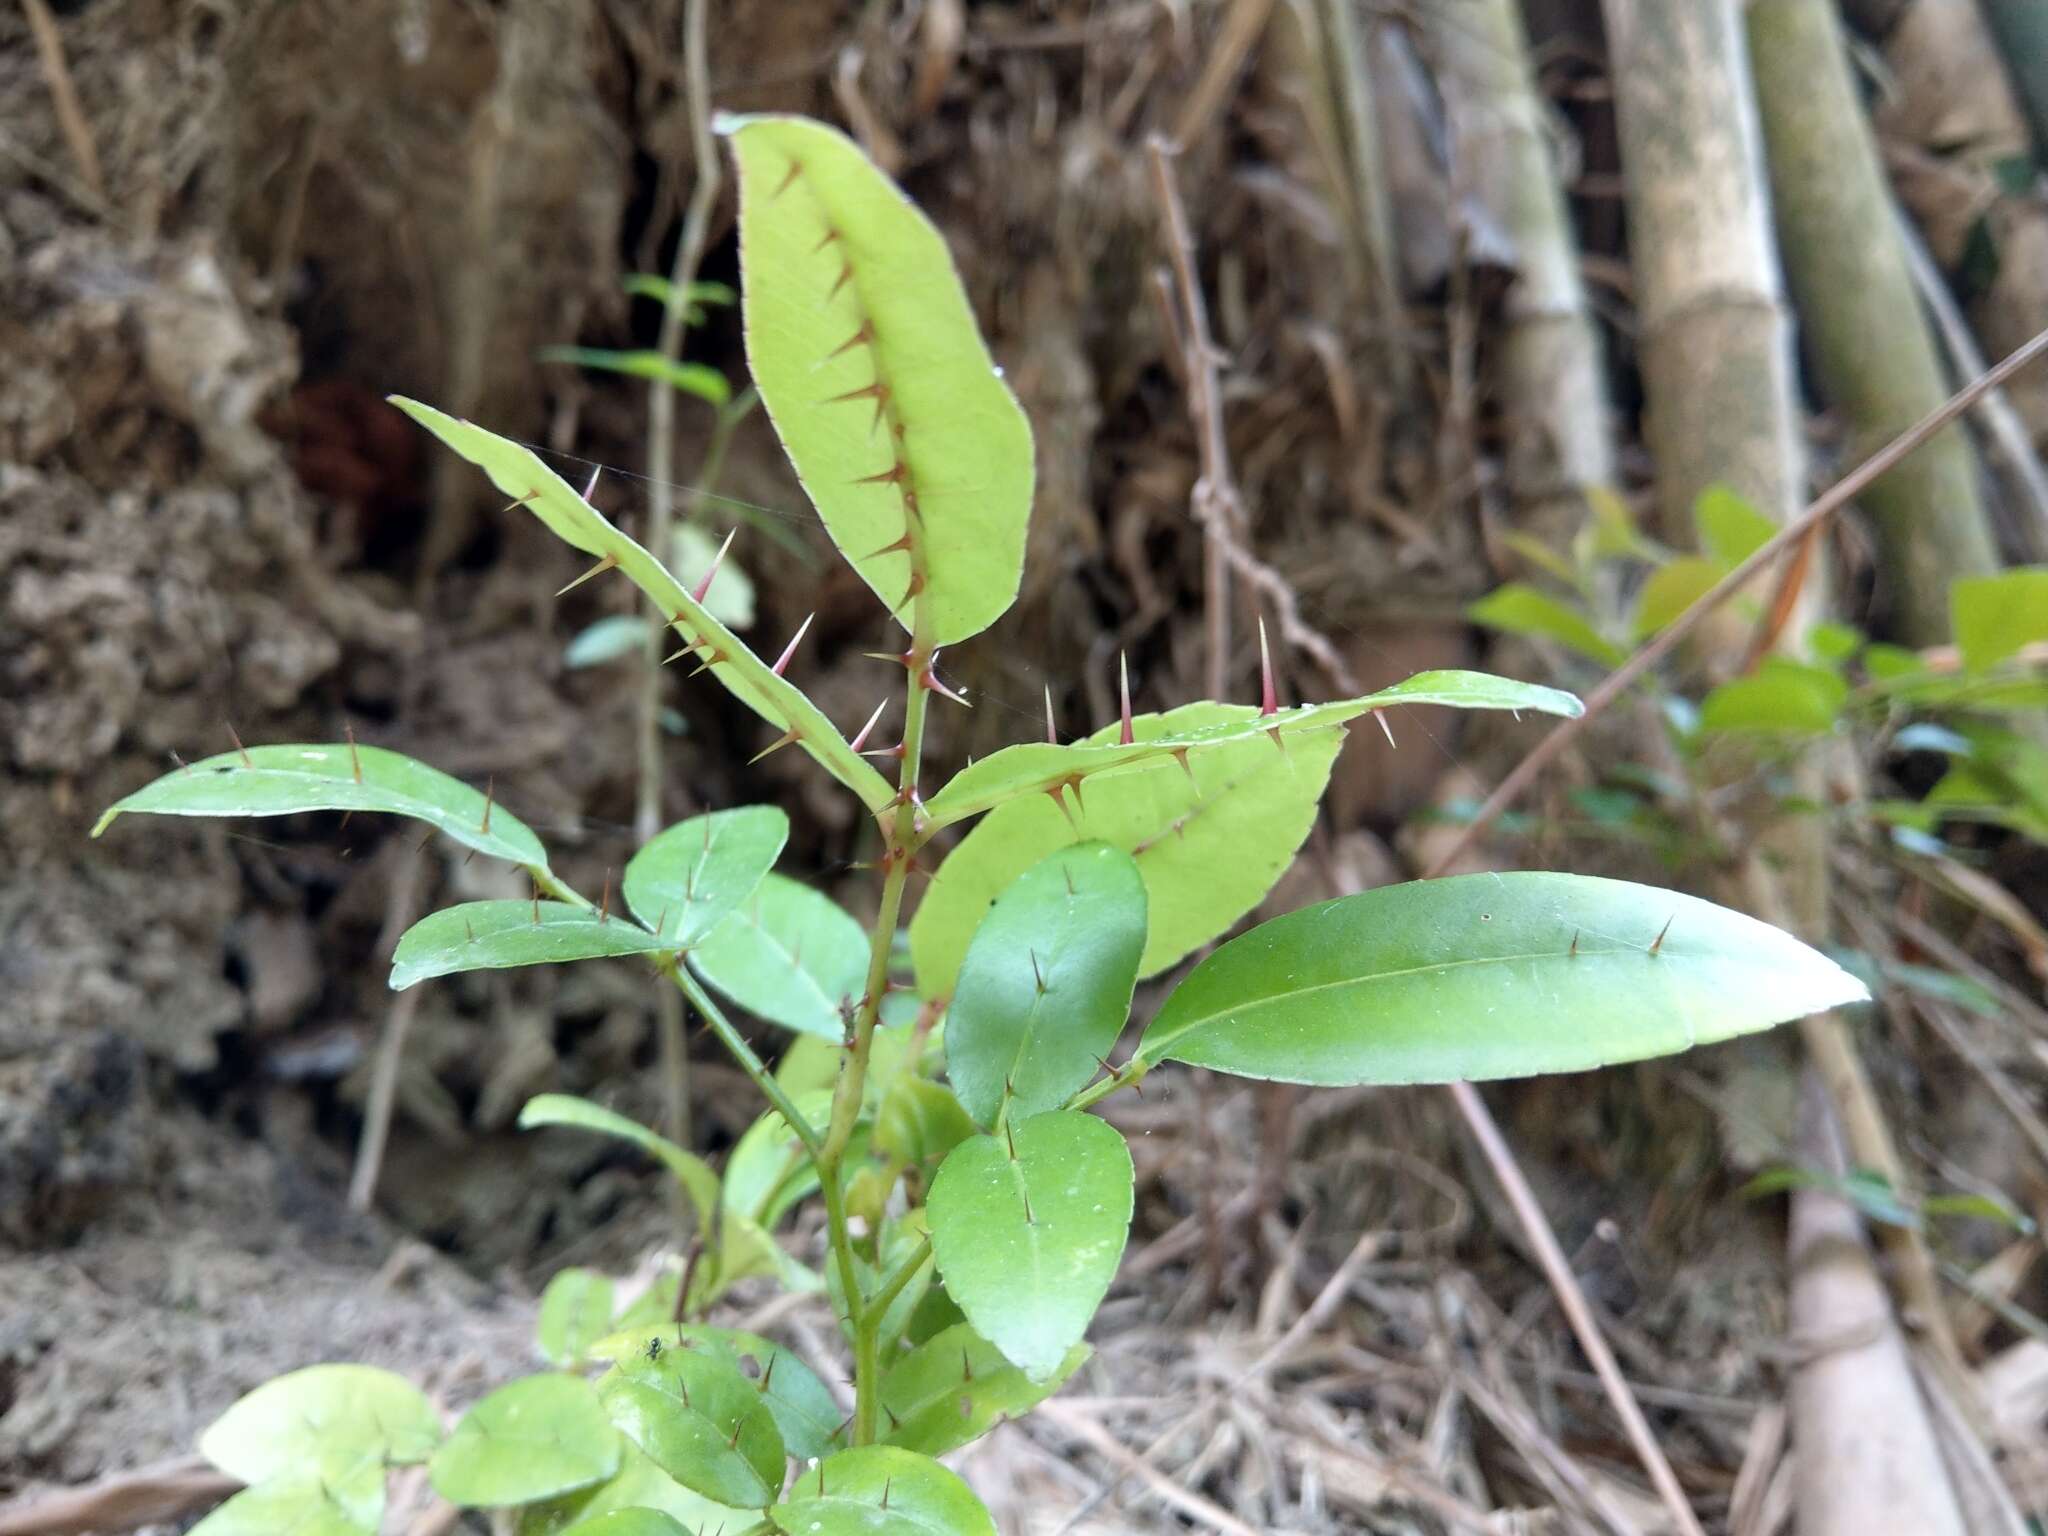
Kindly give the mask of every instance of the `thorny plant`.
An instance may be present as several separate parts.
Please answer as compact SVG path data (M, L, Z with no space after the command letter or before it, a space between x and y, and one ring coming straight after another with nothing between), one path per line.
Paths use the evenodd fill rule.
M1171 1060L1255 1078L1325 1085L1451 1081L1577 1070L1681 1050L1866 997L1856 979L1778 930L1689 896L1593 877L1532 872L1397 885L1309 907L1250 929L1195 964L1114 1066L1136 986L1219 938L1267 894L1308 832L1349 721L1405 703L1576 714L1570 694L1471 672L1433 672L1360 698L1281 708L1268 660L1259 704L1198 703L1120 720L1086 738L1009 746L922 793L925 724L934 702L961 702L938 673L939 651L991 625L1018 592L1032 489L1030 428L987 354L940 236L846 138L800 118L725 119L739 170L744 321L755 386L828 533L905 634L878 653L904 678L900 736L876 747L886 701L849 741L789 677L804 630L765 663L710 608L716 569L688 588L523 447L412 401L395 402L571 545L636 583L694 663L765 721L765 754L795 745L855 796L875 820L879 900L868 928L814 890L773 872L788 823L771 805L713 811L661 831L592 902L556 875L538 838L494 799L395 753L355 743L241 747L166 775L106 813L261 815L324 809L397 812L526 872L530 897L470 902L426 916L397 945L391 986L477 969L639 955L700 1014L770 1105L717 1172L687 1149L593 1103L544 1094L520 1118L621 1136L662 1161L686 1193L698 1226L686 1261L621 1311L604 1276L567 1270L543 1297L540 1345L557 1369L492 1392L446 1433L427 1398L397 1375L354 1365L317 1365L260 1386L208 1429L201 1450L249 1487L203 1522L205 1536L294 1528L343 1536L376 1528L389 1466L426 1461L437 1492L455 1505L516 1510L519 1531L638 1536L680 1531L994 1533L990 1515L937 1459L1049 1395L1089 1357L1084 1333L1118 1269L1134 1206L1133 1162L1118 1130L1087 1110ZM830 1297L852 1359L850 1411L809 1365L769 1339L703 1321L732 1284L759 1274ZM783 1248L776 1229L812 1195L826 1214L822 1273ZM937 867L900 944L909 871L942 830L977 821ZM796 1036L772 1071L726 1012L729 1002Z

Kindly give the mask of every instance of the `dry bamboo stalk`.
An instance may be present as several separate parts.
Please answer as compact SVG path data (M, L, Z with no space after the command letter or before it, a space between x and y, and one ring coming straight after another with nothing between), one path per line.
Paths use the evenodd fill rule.
M1600 341L1590 313L1569 217L1532 73L1519 9L1513 0L1470 0L1424 7L1424 23L1452 131L1456 192L1475 201L1512 243L1517 278L1506 299L1492 371L1509 430L1505 471L1518 525L1546 542L1561 545L1583 518L1585 488L1612 484L1615 473L1611 415Z
M1834 9L1829 0L1756 0L1747 11L1749 50L1768 155L1772 201L1785 266L1818 382L1852 429L1851 457L1861 457L1937 407L1946 394L1930 333L1919 305L1874 141L1857 98ZM1998 557L1978 490L1976 457L1960 426L1952 426L1861 498L1877 526L1879 558L1893 634L1910 645L1937 644L1948 635L1948 587L1957 578L1994 572Z

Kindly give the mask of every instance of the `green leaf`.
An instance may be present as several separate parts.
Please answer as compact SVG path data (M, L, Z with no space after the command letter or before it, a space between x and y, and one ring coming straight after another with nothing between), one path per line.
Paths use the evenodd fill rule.
M603 1517L628 1511L651 1510L669 1516L691 1533L714 1532L721 1528L736 1533L745 1528L750 1517L738 1509L709 1500L677 1483L631 1443L623 1444L620 1473L597 1488L521 1509L517 1536L557 1536Z
M686 1348L721 1359L752 1381L782 1435L788 1454L801 1460L813 1459L836 1447L845 1417L827 1386L798 1355L763 1336L748 1331L697 1324L679 1324L663 1319L644 1328L612 1334L592 1347L591 1358L610 1362L638 1357L649 1362L661 1360L673 1349Z
M729 284L708 280L694 280L679 290L669 279L655 274L631 273L621 279L622 289L630 295L650 299L667 307L675 307L682 304L728 307L737 302L738 294Z
M574 636L564 651L564 665L573 670L593 667L639 653L648 635L648 620L636 615L612 615L597 620Z
M404 755L379 748L342 743L259 746L202 759L157 780L110 806L91 830L96 838L123 812L194 816L270 816L321 810L393 813L426 822L469 849L520 864L546 868L548 855L536 836L520 821L466 785Z
M951 1089L918 1076L904 1075L891 1085L882 1098L873 1137L873 1148L880 1156L896 1158L911 1166L935 1165L963 1140L976 1133L976 1126Z
M777 807L762 805L713 812L687 819L657 834L628 862L621 885L625 901L640 921L668 938L670 948L681 949L696 944L752 894L772 868L788 837L787 815Z
M540 1502L601 1483L618 1473L621 1459L620 1440L590 1384L579 1376L544 1374L518 1380L489 1394L471 1408L430 1462L430 1478L435 1491L458 1507L495 1507Z
M1966 668L1978 673L2019 652L2023 647L2048 639L2048 565L2009 570L1996 575L1960 579L1950 587L1952 625Z
M1190 755L1187 770L1170 756L1145 761L1089 782L1079 795L1030 795L997 807L950 853L931 881L909 929L920 995L934 999L950 995L971 939L992 903L1015 878L1057 848L1098 839L1133 855L1144 878L1148 904L1148 939L1139 974L1153 975L1218 934L1258 903L1284 871L1309 829L1343 737L1341 729L1327 728L1284 735L1284 750L1260 732ZM1143 741L1261 718L1254 706L1200 703L1133 721L1134 736ZM1083 745L1115 740L1118 727L1111 724Z
M1764 545L1778 530L1777 525L1754 505L1725 485L1715 484L1700 492L1694 504L1694 519L1702 549L1725 569L1732 569Z
M1632 627L1636 638L1641 641L1660 631L1678 618L1721 579L1724 569L1714 562L1694 557L1674 559L1652 573L1639 594Z
M675 950L676 945L621 917L601 918L597 912L556 901L491 900L466 903L430 914L405 931L394 951L389 986L400 992L423 980L459 972L561 963L593 958L662 954Z
M934 1246L946 1289L978 1332L1035 1380L1056 1375L1081 1338L1116 1272L1132 1219L1134 1174L1128 1149L1114 1127L1086 1113L1057 1110L1014 1123L1003 1136L980 1135L960 1144L941 1168L927 1201Z
M1081 782L1084 793L1101 775L1226 745L1344 724L1364 714L1399 704L1430 704L1457 708L1540 712L1571 717L1584 712L1581 702L1568 692L1477 672L1446 670L1420 673L1384 690L1351 699L1303 705L1266 715L1247 709L1208 705L1223 714L1199 724L1165 730L1144 724L1163 717L1137 716L1132 743L1119 742L1113 729L1070 744L1024 743L1004 748L957 773L926 805L926 817L935 829L974 816L1018 798ZM1170 718L1178 722L1186 712L1177 711Z
M673 359L654 349L620 350L565 346L543 347L538 354L541 361L563 363L663 382L680 392L692 395L718 407L728 404L732 396L730 383L719 370L704 364Z
M819 1185L817 1171L802 1143L779 1112L771 1109L762 1114L739 1138L728 1157L724 1180L727 1208L772 1229L791 1208ZM833 1094L830 1088L805 1090L794 1096L795 1108L811 1123L821 1127L828 1124Z
M1483 626L1508 633L1552 640L1611 669L1626 659L1623 650L1600 634L1583 615L1557 599L1526 583L1512 582L1499 587L1466 609L1469 619Z
M669 1515L653 1509L631 1508L600 1515L570 1527L564 1536L691 1536L690 1532Z
M774 672L700 602L653 555L617 529L528 448L405 397L392 396L390 402L482 470L502 492L530 510L563 541L592 556L613 558L619 570L648 596L723 686L778 733L795 732L795 743L858 796L871 812L880 810L892 802L896 788L858 754L800 689Z
M997 900L977 931L962 964L949 1013L946 1071L962 1106L983 1126L993 1126L1001 1113L1020 1119L1057 1107L1098 1072L1128 1016L1147 929L1145 884L1131 856L1105 843L1091 842L1057 851L1018 877Z
M1659 550L1639 532L1630 508L1618 492L1608 486L1587 486L1584 492L1590 514L1590 523L1593 533L1592 554L1604 558L1633 557L1653 560L1659 558Z
M687 955L692 970L734 1003L781 1026L837 1042L844 1037L843 1005L864 991L869 945L860 925L826 896L794 880L770 873L741 906L704 937Z
M1713 689L1700 704L1700 724L1706 731L1780 733L1798 735L1825 735L1834 729L1847 696L1847 686L1831 671L1780 657L1767 657L1755 673L1726 682Z
M1168 1058L1248 1077L1327 1085L1447 1082L1575 1071L1667 1054L1868 998L1866 988L1833 962L1770 925L1693 897L1621 881L1556 873L1521 872L1465 876L1386 887L1309 907L1259 926L1218 949L1169 997L1146 1032L1135 1059L1144 1069Z
M997 1536L992 1517L961 1478L930 1458L894 1445L872 1445L843 1450L799 1474L786 1499L767 1510L768 1517L785 1536Z
M535 1096L522 1107L517 1123L521 1129L566 1125L622 1139L655 1157L666 1166L691 1199L701 1230L708 1230L719 1201L720 1183L717 1175L703 1160L629 1118L578 1097L553 1093Z
M758 1390L728 1360L710 1352L683 1348L664 1351L657 1360L639 1355L623 1360L598 1383L598 1392L614 1423L667 1474L704 1497L738 1508L756 1509L768 1505L781 1489L785 1471L785 1448L775 1421Z
M389 1371L362 1365L335 1364L309 1367L274 1378L241 1398L202 1434L198 1449L217 1468L252 1485L283 1477L314 1476L340 1487L361 1480L365 1468L375 1468L380 1476L384 1467L426 1461L442 1437L440 1422L431 1402L412 1383Z
M556 1365L571 1366L586 1360L591 1345L611 1332L614 1292L611 1277L586 1268L570 1267L555 1274L542 1294L537 1321L537 1341L543 1356Z
M192 1528L188 1536L376 1536L386 1494L382 1467L365 1470L352 1487L333 1487L319 1476L303 1475L274 1478L238 1492Z
M1035 1383L964 1322L938 1333L899 1359L884 1376L881 1389L889 1427L884 1441L935 1457L978 1439L999 1419L1016 1419L1057 1390L1092 1353L1086 1344L1075 1344L1050 1377Z
M1821 661L1839 664L1848 662L1864 647L1865 636L1854 627L1833 621L1824 621L1813 625L1806 637L1807 646L1811 653Z
M1029 424L987 353L956 271L938 231L846 137L823 125L790 116L722 117L718 128L732 139L739 174L743 313L751 372L778 435L837 547L893 614L914 605L916 634L933 646L954 643L981 631L1012 604L1019 586L1035 471Z
M719 558L720 544L695 522L676 523L671 535L671 550L676 577L693 592L716 570L717 574L703 600L705 609L734 630L750 628L756 620L756 588L751 578L729 555L723 562Z
M927 1246L929 1227L926 1211L911 1209L900 1218L885 1224L878 1264L857 1253L855 1257L856 1280L864 1294L872 1296L882 1282L922 1253L908 1280L877 1322L877 1333L887 1359L907 1333L912 1319L932 1285L936 1265ZM826 1265L827 1292L850 1340L852 1331L843 1324L847 1308L837 1265Z

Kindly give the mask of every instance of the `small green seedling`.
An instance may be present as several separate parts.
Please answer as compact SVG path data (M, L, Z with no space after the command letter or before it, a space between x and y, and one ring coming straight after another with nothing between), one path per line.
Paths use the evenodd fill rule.
M795 643L770 664L739 640L710 603L716 571L687 586L523 447L410 400L396 404L581 553L636 583L686 660L763 720L761 754L796 747L873 817L880 898L868 925L775 868L788 828L779 809L751 805L693 817L649 841L596 904L568 886L536 836L491 797L393 753L344 744L239 748L158 779L106 813L265 815L329 808L407 814L531 877L531 899L469 902L425 917L397 945L392 986L472 969L636 956L701 1014L769 1104L718 1172L688 1150L589 1102L546 1094L521 1119L626 1138L668 1167L697 1216L691 1259L620 1311L608 1281L576 1271L557 1277L541 1304L541 1351L556 1368L486 1396L447 1435L418 1392L385 1372L325 1365L266 1384L207 1433L206 1454L251 1485L199 1528L373 1531L388 1467L426 1460L435 1489L457 1506L514 1509L521 1533L994 1533L989 1513L937 1458L1039 1403L1088 1359L1088 1325L1116 1276L1133 1212L1133 1162L1122 1135L1090 1108L1169 1062L1306 1085L1421 1083L1579 1070L1681 1050L1866 997L1854 977L1774 928L1683 894L1561 872L1482 875L1397 886L1305 908L1222 942L1171 992L1126 1059L1111 1065L1137 985L1218 940L1267 894L1307 834L1350 721L1406 703L1577 714L1570 694L1481 674L1437 671L1360 698L1282 708L1268 662L1258 704L1206 702L1120 719L1091 736L1006 747L924 792L927 713L952 699L938 656L997 620L1018 592L1034 473L1029 426L988 355L939 234L849 140L803 119L752 116L722 123L738 160L746 344L762 401L830 536L903 633L879 647L904 687L895 730L879 708L849 740L793 680ZM845 1398L773 1341L701 1321L720 1295L749 1275L824 1295L838 1316L851 1361ZM901 943L908 875L942 829L974 823L937 867ZM777 1238L795 1207L822 1203L827 1242L815 1270ZM725 1012L730 1002L792 1034L772 1072Z

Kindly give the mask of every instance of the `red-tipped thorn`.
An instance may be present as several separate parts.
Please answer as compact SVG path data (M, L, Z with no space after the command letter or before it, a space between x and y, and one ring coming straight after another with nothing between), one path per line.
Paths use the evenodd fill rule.
M737 533L737 526L729 531L700 583L691 594L694 601L700 605L704 602L721 564Z
M767 747L750 759L748 766L758 762L775 752L800 739L800 732L792 727Z
M905 744L900 742L892 746L861 750L860 755L867 757L901 760L906 756Z
M480 829L481 834L489 835L491 814L494 801L495 777L493 773L487 781L487 791Z
M876 708L850 744L852 750L856 753L862 752L866 741L886 708L888 702L886 697Z
M226 727L232 742L241 759L241 763L244 768L251 768L255 766L246 748L230 722Z
M908 669L916 664L916 654L911 649L901 653L876 652L862 653L866 658L887 662L892 662L903 665Z
M850 337L826 355L826 360L835 359L856 347L872 343L873 335L870 324L864 321L860 328Z
M616 555L607 554L601 561L557 591L555 596L559 597L616 567L618 563Z
M601 464L593 467L588 481L581 494L581 498L588 504L601 475L603 466Z
M1653 957L1659 954L1663 943L1675 919L1675 912L1667 921L1650 947L1648 953Z
M1386 713L1382 711L1374 711L1374 717L1382 730L1391 748L1396 748L1396 743Z
M973 708L964 695L950 688L938 679L935 669L939 651L934 650L931 660L926 664L918 679L920 686L965 707Z
M1128 682L1127 654L1120 652L1120 706L1121 710L1120 745L1130 745L1134 743L1133 725Z
M797 648L815 617L815 613L808 615L770 670L776 675L781 676L794 655Z
M1262 685L1261 716L1269 716L1276 714L1278 709L1276 687L1265 626L1262 617L1259 621Z
M353 781L358 785L363 784L363 774L358 750L351 723L345 722L344 728L350 755Z
M1048 744L1058 745L1057 735L1049 683L1044 686L1044 694L1046 729L1046 740Z

